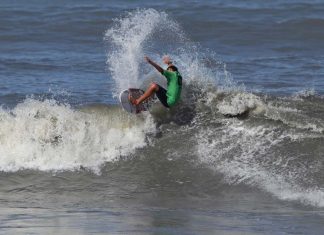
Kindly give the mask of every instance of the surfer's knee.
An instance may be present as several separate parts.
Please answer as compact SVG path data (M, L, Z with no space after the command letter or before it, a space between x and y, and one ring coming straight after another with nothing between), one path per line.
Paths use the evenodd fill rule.
M158 84L157 84L153 82L152 82L150 86L150 88L155 90L156 92L159 88Z

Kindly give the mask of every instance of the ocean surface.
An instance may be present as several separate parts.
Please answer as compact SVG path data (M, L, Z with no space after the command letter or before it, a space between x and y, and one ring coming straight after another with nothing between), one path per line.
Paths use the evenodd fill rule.
M227 235L248 234L323 234L324 226L324 0L282 0L264 1L250 0L156 1L114 0L72 1L28 0L0 0L0 234L223 234ZM130 115L120 108L117 97L121 90L134 87L145 89L152 80L166 86L164 79L143 59L145 54L161 65L161 56L170 54L183 77L184 84L181 102L169 111L156 102L151 110L140 115Z

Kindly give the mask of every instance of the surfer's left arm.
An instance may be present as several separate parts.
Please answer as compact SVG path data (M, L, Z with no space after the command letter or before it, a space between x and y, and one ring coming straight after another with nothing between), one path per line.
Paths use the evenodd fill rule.
M163 72L163 68L161 67L149 58L149 57L146 56L144 57L146 61L154 67L161 73Z

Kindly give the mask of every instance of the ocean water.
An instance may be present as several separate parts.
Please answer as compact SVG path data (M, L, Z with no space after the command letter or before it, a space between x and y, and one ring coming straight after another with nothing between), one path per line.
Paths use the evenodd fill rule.
M249 234L323 234L324 226L324 79L324 14L324 2L319 0L231 1L104 1L1 0L0 11L0 234ZM145 89L149 82L156 81L165 86L165 80L142 59L146 54L159 63L164 54L170 55L182 74L184 81L182 100L176 107L168 110L155 103L150 112L131 116L119 107L117 97L120 91L129 87L139 87Z

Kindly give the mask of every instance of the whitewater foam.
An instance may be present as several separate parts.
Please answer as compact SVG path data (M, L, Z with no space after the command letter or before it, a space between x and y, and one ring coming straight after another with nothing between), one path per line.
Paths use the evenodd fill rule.
M223 122L224 126L219 127L216 129L210 128L206 131L201 131L196 137L198 142L197 149L197 153L202 163L207 165L218 172L222 173L227 184L244 184L257 187L268 192L282 200L299 201L305 204L324 207L324 192L315 186L302 186L299 182L304 175L303 171L312 168L316 171L316 163L309 165L306 169L293 167L289 164L292 159L288 156L274 156L273 150L282 143L288 140L293 141L298 141L307 137L294 133L284 132L274 127L254 126L247 126L241 121L231 119Z
M269 118L273 120L279 121L290 127L295 128L297 128L303 130L310 130L317 133L323 133L324 131L324 124L321 120L317 118L311 117L303 112L302 110L297 110L299 109L289 107L285 107L281 104L282 105L275 105L271 102L267 104L264 114L267 118Z
M98 172L104 163L118 160L120 156L127 155L131 153L137 148L145 146L147 144L145 140L146 133L154 131L154 125L152 120L148 116L143 120L137 117L128 116L123 112L118 109L112 110L105 115L97 113L87 113L75 110L67 105L58 104L53 100L40 101L32 99L28 99L11 110L0 109L0 159L0 170L5 172L16 171L23 169L30 169L46 171L75 170L83 167Z
M293 99L297 100L301 100L305 98L311 97L316 95L316 92L314 88L308 88L310 89L305 89L295 93L292 97L293 97Z
M258 112L262 112L260 111L264 109L264 104L259 97L251 93L247 93L242 92L238 93L232 93L227 96L220 102L217 105L219 112L225 115L233 115L233 116L242 114L249 111L252 111L258 108Z

